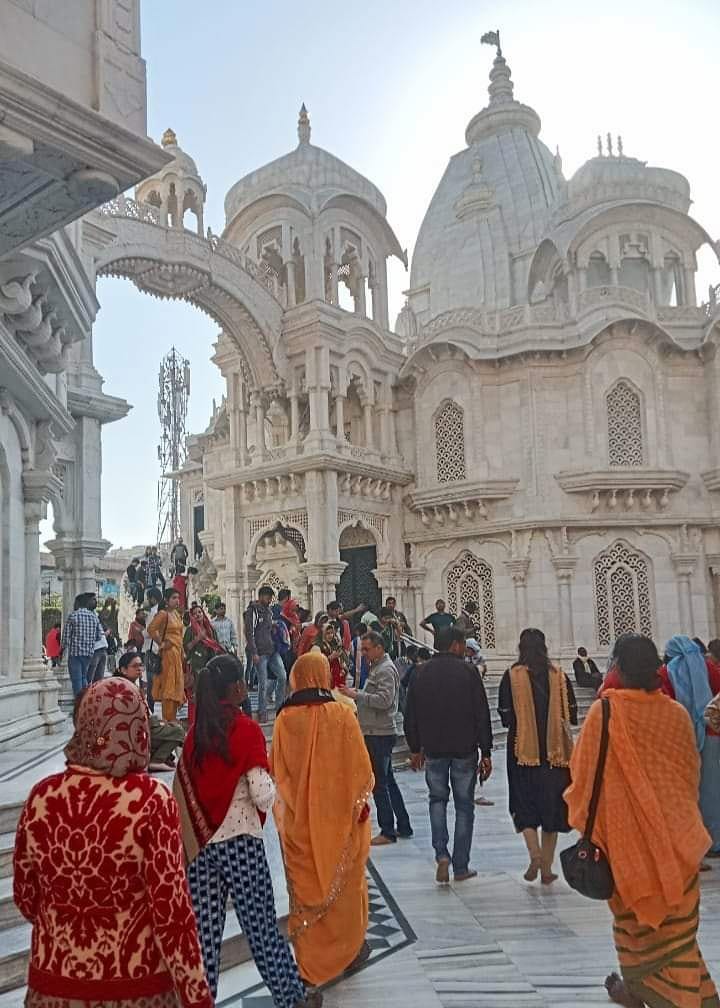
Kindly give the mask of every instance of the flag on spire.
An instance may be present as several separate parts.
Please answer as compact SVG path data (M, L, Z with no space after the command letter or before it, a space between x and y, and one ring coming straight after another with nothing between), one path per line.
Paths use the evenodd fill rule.
M481 38L481 44L495 45L497 49L497 55L498 57L502 55L500 44L500 31L498 30L486 32Z

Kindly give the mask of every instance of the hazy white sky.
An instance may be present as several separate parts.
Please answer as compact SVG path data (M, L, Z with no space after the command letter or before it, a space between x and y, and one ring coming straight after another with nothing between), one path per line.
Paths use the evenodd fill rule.
M644 1L534 0L366 0L362 7L307 1L212 0L201 8L189 0L143 0L143 53L148 65L148 132L157 140L170 125L183 148L195 158L208 189L205 223L222 232L224 195L237 178L295 147L297 111L304 100L311 116L313 142L328 149L371 179L388 199L388 217L403 246L412 247L425 210L450 156L463 148L466 122L487 102L487 78L495 50L479 43L482 32L499 27L518 99L534 107L542 118L542 139L553 150L559 145L567 177L595 153L597 133L622 134L626 154L682 173L690 180L694 215L713 237L720 237L718 189L718 53L720 49L720 5L717 0L688 0L682 5ZM103 430L103 533L115 546L155 542L158 422L156 404L158 362L173 343L191 361L190 431L206 427L213 397L222 396L222 381L209 357L217 326L191 306L144 297L127 281L105 279L98 284L101 309L95 329L95 360L108 392L125 397L134 407L128 418ZM401 265L391 269L391 316L400 308L408 277ZM720 280L706 253L698 287L702 298L708 282Z

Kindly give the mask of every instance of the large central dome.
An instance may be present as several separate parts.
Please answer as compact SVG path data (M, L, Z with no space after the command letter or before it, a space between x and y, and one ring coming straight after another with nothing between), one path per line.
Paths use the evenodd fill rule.
M467 148L452 157L423 220L412 261L410 305L422 322L454 307L477 307L489 310L505 308L518 303L525 288L529 259L545 232L563 182L559 161L538 138L541 120L533 109L514 100L510 69L499 50L490 75L489 104L471 120L466 131Z

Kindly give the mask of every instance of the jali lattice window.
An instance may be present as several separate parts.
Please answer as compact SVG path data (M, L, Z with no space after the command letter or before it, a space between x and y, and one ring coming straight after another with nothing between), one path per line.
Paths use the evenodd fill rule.
M644 465L644 457L641 404L639 396L628 382L620 381L610 391L607 396L608 450L608 461L611 466L637 467Z
M438 483L445 483L466 480L464 424L464 414L462 408L453 402L446 402L435 417L436 468Z
M622 633L633 632L652 636L653 631L648 569L646 560L623 543L618 541L594 561L594 575L598 644L609 648Z
M491 566L466 550L450 569L447 575L447 601L449 610L457 615L471 601L477 605L478 611L475 617L477 624L477 638L482 647L495 648L496 643L493 573Z

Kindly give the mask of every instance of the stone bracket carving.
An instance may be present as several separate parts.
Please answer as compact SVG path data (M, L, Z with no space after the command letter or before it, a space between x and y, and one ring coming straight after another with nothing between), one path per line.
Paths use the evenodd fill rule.
M653 470L638 467L624 470L612 470L563 472L556 475L557 482L566 493L584 495L589 501L592 513L604 508L611 512L641 510L666 510L670 503L670 495L682 489L690 478L688 473L670 470Z

